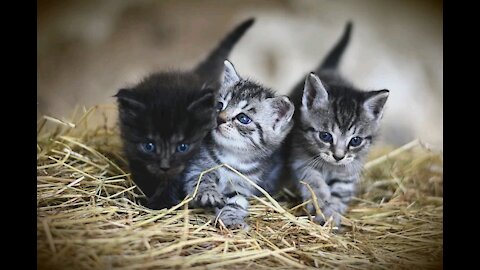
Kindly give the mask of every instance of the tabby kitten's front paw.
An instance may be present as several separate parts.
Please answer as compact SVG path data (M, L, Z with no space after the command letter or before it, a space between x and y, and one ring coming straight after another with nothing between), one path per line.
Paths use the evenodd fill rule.
M196 199L196 203L201 206L204 207L223 207L225 204L225 200L224 196L219 193L215 190L209 190L197 195Z
M231 215L220 215L219 218L228 229L238 229L247 230L249 229L249 225L244 221L243 217Z
M315 220L315 222L321 224L319 225L324 225L326 221L330 219L331 216L333 225L339 227L341 224L341 213L343 213L346 209L340 205L336 205L331 203L326 203L328 204L325 204L320 207L323 214L323 216L320 214L316 214L315 208L310 204L308 208L309 209L311 213L315 214L314 222Z

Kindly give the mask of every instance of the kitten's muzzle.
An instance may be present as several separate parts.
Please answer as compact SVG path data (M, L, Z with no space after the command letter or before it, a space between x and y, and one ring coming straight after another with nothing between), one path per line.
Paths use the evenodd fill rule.
M345 157L345 155L341 156L338 156L334 154L333 157L337 162L341 160Z
M217 126L221 126L220 125L227 122L227 116L225 112L224 111L220 113L219 114L217 117Z

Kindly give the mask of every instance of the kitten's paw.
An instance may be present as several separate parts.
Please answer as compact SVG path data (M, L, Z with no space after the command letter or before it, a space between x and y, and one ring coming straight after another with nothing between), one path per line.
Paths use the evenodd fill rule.
M203 207L223 207L225 204L225 198L215 190L209 190L211 191L206 191L202 193L197 195L196 202L198 204Z
M323 216L320 214L316 215L314 219L315 222L321 224L319 225L324 225L326 221L332 218L332 222L333 226L339 227L341 224L341 216L333 207L328 205L324 205L321 209L323 214Z
M244 220L242 217L234 216L220 216L219 218L228 229L241 229L247 231L248 231L250 227L249 226Z

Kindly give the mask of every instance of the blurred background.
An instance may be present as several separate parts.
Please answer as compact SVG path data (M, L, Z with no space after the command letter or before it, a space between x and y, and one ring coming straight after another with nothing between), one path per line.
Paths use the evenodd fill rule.
M367 90L387 89L391 91L382 125L381 142L400 146L418 137L436 148L443 149L443 59L442 0L399 0L325 1L315 0L184 0L180 1L126 0L39 0L37 26L37 118L45 114L60 118L69 116L75 104L88 106L116 102L112 96L122 87L132 86L150 73L171 68L188 69L204 58L223 36L242 20L252 16L256 17L256 22L237 45L230 57L240 75L254 79L285 94L312 69L317 65L340 36L347 20L355 22L351 40L340 67L341 72L359 88Z

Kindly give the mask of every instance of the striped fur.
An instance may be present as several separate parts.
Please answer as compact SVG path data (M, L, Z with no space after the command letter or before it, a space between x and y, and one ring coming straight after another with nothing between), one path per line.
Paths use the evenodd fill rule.
M192 161L184 177L186 192L192 194L195 189L201 172L222 164L228 164L257 184L268 189L274 187L271 183L278 177L280 160L275 154L294 124L292 120L294 108L288 97L284 96L275 97L272 91L254 82L240 78L231 64L226 60L224 80L217 100L224 105L219 108L218 125L201 145L200 152ZM239 175L225 167L222 167L204 175L199 185L198 193L195 198L193 205L203 207L215 207L218 216L227 227L248 227L244 220L248 213L248 198L258 191ZM246 115L252 120L247 124L243 124L235 117L242 113Z
M312 198L310 190L300 181L307 183L314 191L323 214L327 219L332 217L334 225L340 226L340 216L348 209L348 204L355 193L357 181L360 177L364 159L370 147L377 136L379 128L379 124L388 95L389 90L371 91L361 91L357 89L350 83L341 77L335 69L348 42L352 25L349 23L342 38L328 56L322 65L316 71L309 74L304 82L293 90L292 97L297 111L294 127L288 139L288 162L291 173L304 201ZM315 219L320 223L325 223L325 218L318 214ZM310 212L314 213L314 207L312 203L306 206ZM360 140L359 144L355 145L355 140Z

